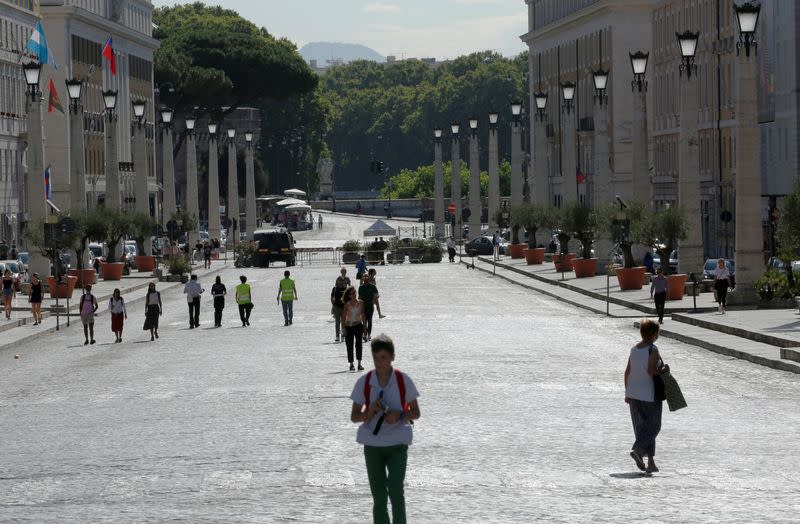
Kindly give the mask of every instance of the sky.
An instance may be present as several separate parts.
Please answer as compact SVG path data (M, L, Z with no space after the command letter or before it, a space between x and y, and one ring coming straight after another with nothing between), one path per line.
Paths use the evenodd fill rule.
M525 0L241 0L206 0L208 5L219 5L233 10L278 37L286 37L301 47L306 43L320 41L353 43L366 45L384 55L393 55L399 58L415 58L432 57L442 60L480 50L493 50L508 56L515 56L526 49L519 36L527 31L527 13ZM185 2L173 0L152 0L156 7L167 6Z

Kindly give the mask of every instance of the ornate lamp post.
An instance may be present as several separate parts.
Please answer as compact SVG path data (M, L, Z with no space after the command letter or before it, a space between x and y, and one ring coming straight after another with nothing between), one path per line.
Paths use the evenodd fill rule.
M523 202L522 150L522 119L521 121L522 106L521 102L515 101L511 105L511 176L510 199L512 206L520 206Z
M434 197L434 211L435 233L435 239L442 240L445 236L444 198L444 187L442 156L442 139L443 129L438 127L434 129L434 154L435 158Z
M688 233L687 238L679 243L679 255L678 272L688 274L692 272L699 274L703 266L703 244L701 222L699 167L698 124L698 97L697 75L692 76L692 72L697 70L694 60L700 34L687 31L676 35L681 55L680 75L686 74L681 85L680 141L679 150L679 203L685 212Z
M105 137L106 144L105 151L105 207L109 209L121 209L120 177L119 173L117 125L118 121L115 109L117 100L117 91L111 90L107 90L102 93L104 104L106 110Z
M210 239L221 239L221 232L219 194L218 165L217 134L218 124L209 121L208 126L209 139L208 137L209 156L208 177L208 233Z
M69 100L69 127L70 149L70 209L74 211L86 211L87 198L85 179L84 144L83 109L81 102L82 82L76 79L67 79L66 83Z
M145 117L146 103L144 99L133 100L132 105L135 118L134 149L135 182L134 195L135 212L143 214L151 215L150 210L148 180L148 167L145 134L145 125L146 121ZM152 243L149 236L145 238L142 255L150 256L152 252Z
M734 303L754 303L759 300L753 284L763 270L763 230L761 226L761 187L760 164L761 157L760 138L757 120L757 75L756 60L750 57L750 48L758 49L755 34L761 7L748 2L735 7L738 26L740 30L736 63L738 85L735 110L736 114L736 149L735 206L735 260L737 285L735 293L731 294ZM745 54L738 53L741 47L745 48Z
M561 84L562 98L562 136L563 150L561 155L563 162L561 171L563 200L565 203L577 201L577 173L576 128L576 124L575 120L577 115L572 114L576 87L575 83L569 81Z
M478 136L478 117L473 117L469 119L470 134L469 147L470 162L469 201L470 212L469 221L469 232L468 239L481 234L481 217L482 211L480 187L479 143Z
M228 180L227 203L226 210L230 225L228 238L231 239L232 245L235 248L238 239L239 225L239 202L238 179L238 169L235 137L236 133L236 128L227 128L228 146Z
M592 72L595 91L594 120L594 151L592 195L592 205L596 208L612 200L609 193L610 177L610 171L608 163L609 149L607 122L608 99L607 91L609 72L601 68Z
M246 219L244 224L241 224L241 229L247 231L247 240L252 241L254 232L257 228L257 219L256 196L254 176L254 159L253 140L254 136L252 131L245 131L245 137L246 147L245 152L246 174L246 192L245 205Z
M549 182L548 178L546 154L547 147L546 126L546 111L548 96L546 92L540 90L534 93L534 101L536 106L534 120L534 138L535 142L534 159L534 186L533 188L534 200L538 205L544 206L548 205L550 198Z
M456 206L455 216L451 217L452 235L456 241L460 241L463 235L462 230L461 182L460 169L460 141L459 137L460 125L457 121L451 124L452 140L452 151L451 155L452 165L451 190L451 203Z
M629 54L633 76L631 84L633 95L632 135L632 197L633 201L648 202L652 199L651 185L649 171L648 146L647 109L646 101L647 85L645 75L650 54L641 51Z
M493 232L499 227L498 218L498 213L500 209L499 159L498 148L498 127L499 113L496 111L490 111L488 115L489 123L489 149L488 154L489 158L488 171L489 178L488 197L488 221Z
M41 108L42 94L39 88L41 66L40 62L30 62L21 64L27 85L26 98L26 105L28 140L27 156L28 166L25 181L25 219L30 225L46 218L47 213L45 187L43 182L45 165L43 141ZM29 261L28 270L30 275L36 272L42 275L50 275L49 262L36 248L29 248Z
M194 229L190 230L187 229L187 242L191 247L199 238L199 219L200 215L199 206L199 192L197 166L197 159L195 127L196 121L195 117L191 115L187 115L185 119L186 135L187 165L186 200L186 210L189 217L193 219L196 225Z
M165 107L160 110L162 125L162 173L163 195L162 199L160 223L164 226L171 217L177 208L174 168L173 147L173 122L174 112L170 107Z

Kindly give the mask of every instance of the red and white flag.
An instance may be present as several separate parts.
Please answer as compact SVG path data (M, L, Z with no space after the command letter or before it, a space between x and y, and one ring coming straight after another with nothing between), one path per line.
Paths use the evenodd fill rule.
M116 61L113 48L113 43L112 38L110 35L107 41L102 50L102 56L108 60L110 64L111 73L114 77L116 74Z
M48 86L49 91L48 104L48 113L52 112L56 110L62 114L65 114L63 107L61 103L55 87L54 82L52 78L50 78Z

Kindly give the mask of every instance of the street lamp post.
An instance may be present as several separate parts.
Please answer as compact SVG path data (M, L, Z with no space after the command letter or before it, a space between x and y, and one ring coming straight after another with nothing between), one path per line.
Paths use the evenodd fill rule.
M29 62L22 64L27 86L26 97L26 105L28 140L27 154L28 166L25 181L25 218L27 222L26 227L31 227L45 218L47 213L45 186L43 182L45 165L43 141L41 108L42 94L39 88L41 66L40 62ZM49 260L37 249L29 248L29 259L28 270L29 274L50 275Z
M701 225L699 166L698 113L698 94L697 75L692 75L697 69L694 60L700 33L686 32L676 34L681 54L680 75L684 77L681 86L680 140L679 145L679 203L685 213L687 225L687 238L679 243L678 269L680 273L701 272L703 264L703 243Z
M647 83L645 77L649 57L649 53L638 51L629 55L634 78L631 83L633 94L632 137L632 201L651 202L652 195L649 171L648 145L647 108L646 102L647 90Z
M162 181L163 187L162 208L162 215L159 222L163 227L177 208L174 167L173 148L173 119L174 113L172 109L165 107L160 110L162 123Z
M523 187L522 164L522 122L521 120L522 106L521 102L512 102L511 107L512 118L511 121L511 178L510 197L511 205L515 207L523 204Z
M210 239L221 239L219 192L218 167L217 132L218 124L209 121L208 126L208 131L209 135L208 140L209 154L208 177L208 233Z
M550 192L547 168L547 161L545 152L547 148L546 125L546 111L548 96L546 92L539 91L534 94L534 99L536 107L535 116L534 136L535 146L533 162L534 162L534 182L533 187L534 201L541 206L547 206L550 200Z
M146 116L145 118L146 101L142 99L132 101L133 108L135 119L135 154L134 158L135 164L135 189L134 193L135 206L136 212L151 216L150 210L148 180L148 168L145 132ZM152 245L151 236L146 236L144 242L142 255L149 256L152 254Z
M87 197L85 179L83 108L81 103L82 81L75 79L67 79L66 84L70 102L69 106L70 168L70 210L75 211L86 211Z
M226 209L228 218L231 222L229 233L229 238L232 238L232 245L234 250L238 239L239 223L239 202L238 179L238 168L235 136L236 132L235 128L227 128L228 146L228 180L227 203Z
M609 154L609 145L607 123L608 100L607 91L609 72L600 68L592 73L595 91L594 118L594 157L592 193L592 203L594 207L599 207L611 200L609 189L611 178L608 160ZM599 267L605 266L602 260L598 263Z
M488 116L489 118L489 145L488 158L489 162L488 167L489 182L488 189L488 222L492 231L499 229L498 216L500 205L499 162L498 143L498 126L499 114L495 111L490 111Z
M561 172L563 201L566 203L577 201L577 180L576 173L577 169L576 134L576 124L575 120L577 116L572 114L573 104L576 87L575 83L571 82L563 82L561 86L563 101L562 105L563 123L561 133L562 133L563 149L562 155L563 163Z
M456 122L451 123L452 141L452 151L451 155L452 165L451 190L451 203L455 205L455 216L451 217L451 221L454 225L454 231L451 231L451 235L459 242L463 236L462 217L461 193L460 152L460 141L459 136L460 124Z
M118 156L117 135L117 127L118 121L115 109L117 100L117 91L111 90L107 90L102 93L104 104L106 111L105 134L105 207L109 209L113 209L117 210L121 208L121 200L119 166Z
M445 236L444 195L444 184L442 158L442 139L443 129L438 127L434 129L434 163L435 167L434 186L434 211L435 233L435 239L442 240Z
M469 147L470 162L469 201L470 214L469 219L469 238L481 235L481 216L482 212L480 182L479 148L478 129L478 117L472 117L469 121L470 132Z
M760 167L761 153L759 133L757 121L757 66L755 58L750 56L751 47L757 50L755 36L760 8L748 2L739 6L735 6L738 26L740 31L736 62L738 86L736 102L736 144L735 211L735 260L737 287L731 297L735 303L756 303L758 297L753 284L763 270L763 234L761 214L761 186ZM745 53L739 53L741 47L745 47Z
M196 138L195 129L196 120L194 116L189 115L185 117L186 135L187 167L186 198L186 211L189 217L194 220L195 224L194 229L186 230L187 237L186 241L189 246L193 245L199 237L199 192L197 166Z
M245 154L246 174L245 223L241 225L241 229L247 231L247 239L251 242L254 238L253 234L257 227L257 218L256 199L254 175L254 162L253 139L254 136L252 131L245 131L245 138L246 145Z

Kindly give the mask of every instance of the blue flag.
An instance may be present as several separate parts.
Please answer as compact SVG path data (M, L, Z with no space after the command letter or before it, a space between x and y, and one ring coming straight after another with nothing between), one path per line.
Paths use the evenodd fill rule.
M48 165L44 172L44 176L45 192L46 200L51 200L52 196L51 179L51 175L50 166Z
M41 64L51 64L55 69L59 69L55 60L55 56L51 53L40 21L38 21L36 27L26 45L26 49L37 56Z

